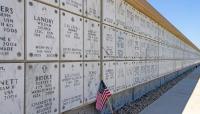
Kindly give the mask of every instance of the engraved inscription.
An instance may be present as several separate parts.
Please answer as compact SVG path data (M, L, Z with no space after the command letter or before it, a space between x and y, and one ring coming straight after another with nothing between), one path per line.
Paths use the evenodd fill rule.
M27 59L30 60L57 60L59 55L59 31L58 33L59 27L59 10L57 10L57 9L40 3L33 1L28 0L30 1L28 2L27 3L27 18L28 16L27 23Z
M135 66L134 69L135 73L134 71L134 80L133 84L135 84L132 86L135 86L139 84L140 82L139 83L140 73L140 65L139 61L136 61L134 65Z
M100 7L101 3L100 2L102 1L98 0L83 0L84 4L84 15L90 18L100 21Z
M115 29L112 27L106 26L108 25L103 25L103 50L102 48L103 52L103 59L114 59L115 57Z
M128 88L132 87L134 78L134 72L135 68L134 67L134 63L130 61L126 63L126 84L127 88Z
M61 19L61 58L65 60L82 60L83 56L83 18L63 11L60 13L62 14Z
M134 15L132 6L128 5L127 4L126 11L126 29L131 32L133 32L134 28L133 29L134 25Z
M16 0L1 0L0 3L0 59L3 60L20 60L24 58L24 12L24 7L23 0L20 2Z
M84 22L84 37L85 35L84 40L84 56L85 54L84 59L87 60L99 60L100 58L100 24L94 21L90 20L87 20L87 18Z
M116 65L116 92L119 92L125 89L126 87L126 77L125 74L126 76L125 71L125 63L123 62L117 62Z
M135 43L134 39L134 35L129 33L128 34L126 38L126 57L127 59L132 60L134 57L135 50L135 46L134 43Z
M140 45L140 41L139 36L135 35L134 36L134 57L135 59L139 59L140 57L140 47L141 49Z
M100 78L100 63L96 62L88 62L83 65L85 65L84 70L84 101L86 102L90 102L95 101L98 88L99 88Z
M126 15L126 8L124 0L116 0L116 23L117 27L122 28L120 29L125 29L126 25L125 19Z
M24 64L22 63L0 63L0 114L24 114Z
M83 14L83 0L60 0L60 7L74 13L81 15Z
M109 90L113 93L115 92L115 63L113 62L104 62L103 65L103 79L105 83Z
M58 64L56 63L29 63L27 64L26 81L26 113L29 114L58 114L59 98L58 93L58 85L59 75Z
M103 11L102 9L103 13L102 17L103 15L103 23L105 23L111 25L115 25L115 6L116 0L103 0Z
M119 59L123 59L121 60L125 59L125 45L126 41L125 43L126 39L125 40L126 36L126 33L120 30L119 29L116 33L116 58Z
M67 63L62 63L61 66L61 81L60 79L61 85L61 101L60 108L61 112L63 112L81 105L83 104L83 64L79 62L71 62Z

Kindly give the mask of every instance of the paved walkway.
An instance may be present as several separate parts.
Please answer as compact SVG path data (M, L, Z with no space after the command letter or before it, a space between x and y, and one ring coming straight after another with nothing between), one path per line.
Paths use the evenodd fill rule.
M188 74L189 76L184 79L167 92L157 100L149 106L143 110L140 114L200 114L200 78L200 67L199 67L192 72Z

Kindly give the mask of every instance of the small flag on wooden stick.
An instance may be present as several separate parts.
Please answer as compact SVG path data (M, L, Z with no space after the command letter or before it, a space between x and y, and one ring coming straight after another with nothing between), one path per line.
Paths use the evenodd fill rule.
M104 106L111 95L112 95L110 91L109 92L109 88L108 90L104 82L102 81L104 80L101 80L98 92L97 91L96 102L96 109L100 111L102 111Z

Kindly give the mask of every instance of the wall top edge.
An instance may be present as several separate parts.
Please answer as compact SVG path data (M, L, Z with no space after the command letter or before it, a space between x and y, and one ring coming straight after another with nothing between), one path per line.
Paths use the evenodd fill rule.
M147 0L124 0L128 3L134 7L134 8L143 13L147 16L153 20L161 26L173 34L178 38L193 48L200 52L200 49L196 46L182 33L173 25L163 16L150 4L149 4Z

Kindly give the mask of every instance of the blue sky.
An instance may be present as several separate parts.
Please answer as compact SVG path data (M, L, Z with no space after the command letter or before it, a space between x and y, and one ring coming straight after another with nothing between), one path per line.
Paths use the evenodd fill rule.
M198 47L200 48L200 0L148 0L150 3L152 5L165 17L178 29L189 39Z

